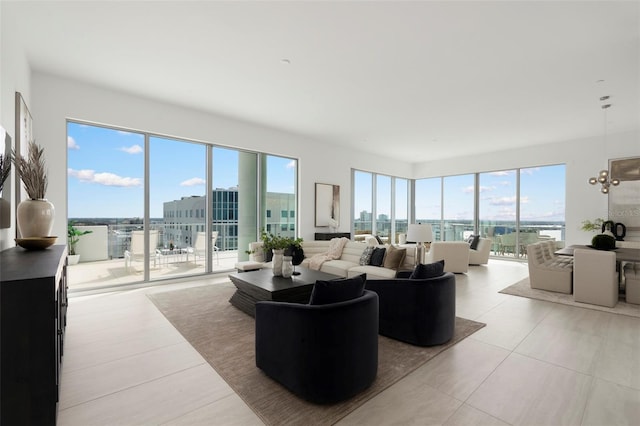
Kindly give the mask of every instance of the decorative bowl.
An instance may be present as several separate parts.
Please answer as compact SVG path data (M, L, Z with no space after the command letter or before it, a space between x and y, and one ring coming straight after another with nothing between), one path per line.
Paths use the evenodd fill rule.
M25 249L30 250L42 250L47 248L54 244L57 240L57 236L50 236L46 237L39 237L17 238L15 240L17 245Z

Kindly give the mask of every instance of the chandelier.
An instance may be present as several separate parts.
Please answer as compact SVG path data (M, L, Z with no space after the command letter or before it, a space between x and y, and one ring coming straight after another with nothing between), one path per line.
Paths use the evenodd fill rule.
M610 177L608 169L604 169L599 172L598 177L593 177L589 178L589 183L592 185L601 184L601 192L608 195L611 185L616 186L621 182L617 179ZM605 153L606 155L607 131L607 119L606 115L607 109L611 107L611 103L603 103L601 106L604 112L604 139ZM601 102L606 102L609 98L609 96L603 96L599 98Z

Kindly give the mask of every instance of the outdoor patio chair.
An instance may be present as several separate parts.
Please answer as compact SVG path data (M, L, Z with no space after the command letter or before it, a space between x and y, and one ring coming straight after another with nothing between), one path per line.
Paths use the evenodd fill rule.
M144 231L131 231L131 239L129 249L124 251L125 267L129 272L133 261L144 261L145 250L144 241ZM158 230L150 230L149 235L150 259L154 260L154 266L156 266L160 255L161 255L157 249L158 241Z
M206 244L206 232L198 232L195 239L194 246L192 250L195 260L196 264L199 258L206 259L206 253L207 249ZM219 264L219 249L216 245L216 243L219 233L218 231L212 231L212 249L216 256L216 264Z

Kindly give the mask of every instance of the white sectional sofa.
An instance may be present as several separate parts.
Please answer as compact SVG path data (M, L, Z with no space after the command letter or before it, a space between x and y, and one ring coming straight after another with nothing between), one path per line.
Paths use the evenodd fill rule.
M342 256L338 259L326 261L322 265L320 271L344 277L351 277L366 273L368 279L387 279L395 277L397 270L386 268L380 266L364 265L359 264L360 258L365 249L370 243L350 241L345 244L342 252ZM302 266L308 266L310 258L316 254L327 253L331 241L304 241L302 244L305 256ZM399 247L407 249L404 261L398 270L411 270L414 268L415 256L414 246L408 245ZM250 250L255 252L250 256L250 262L260 262L264 260L260 248L263 243L259 242L250 244ZM388 245L378 247L388 247Z

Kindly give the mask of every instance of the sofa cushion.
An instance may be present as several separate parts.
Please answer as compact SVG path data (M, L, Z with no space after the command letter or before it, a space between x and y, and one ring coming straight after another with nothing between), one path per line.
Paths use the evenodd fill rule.
M370 263L369 264L373 266L383 266L384 262L384 258L386 253L386 248L384 247L375 247L370 259Z
M470 235L467 241L470 245L470 249L475 250L477 250L478 245L480 236L478 235Z
M346 276L350 278L360 274L366 273L368 281L374 279L372 280L385 279L391 279L395 277L396 271L382 267L378 267L369 265L363 266L356 266L349 269Z
M340 302L354 299L363 295L364 287L366 280L366 273L352 278L339 279L327 281L321 280L316 281L313 288L309 303L311 305L321 305Z
M396 270L403 264L406 254L406 249L402 248L403 249L390 245L387 250L385 255L383 264L384 268Z
M374 247L370 246L366 246L360 258L359 265L367 265L370 263L370 259L374 249Z
M424 279L436 277L440 276L444 274L444 260L442 260L429 264L418 264L411 275L409 279Z

